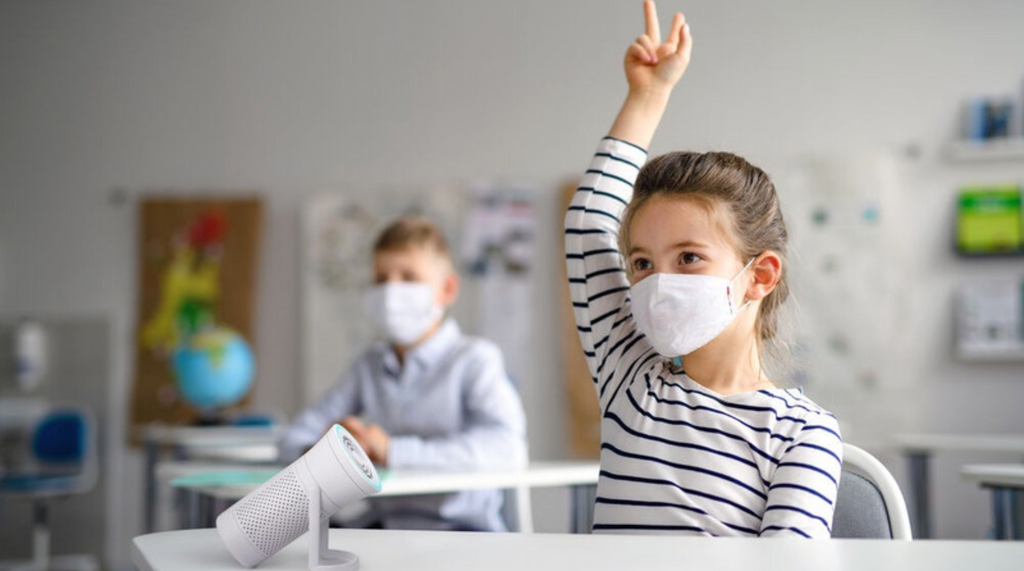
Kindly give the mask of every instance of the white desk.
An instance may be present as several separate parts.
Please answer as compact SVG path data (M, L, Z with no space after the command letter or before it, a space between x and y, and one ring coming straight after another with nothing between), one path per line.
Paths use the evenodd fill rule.
M145 486L144 523L145 531L154 531L156 524L157 483L156 466L167 451L177 458L203 457L236 462L267 462L277 460L276 444L284 429L281 425L261 426L177 426L153 424L141 428L140 437L144 446L145 460Z
M524 469L443 471L415 469L387 469L381 471L382 489L375 497L446 493L474 489L510 489L515 492L516 516L520 531L529 532L533 530L530 489L538 487L571 487L573 491L573 527L578 531L588 531L593 500L591 487L597 484L600 469L598 460L585 461L562 461L532 462ZM217 504L233 502L245 496L282 467L254 467L250 465L222 465L188 462L161 462L157 469L157 478L191 494L187 499L189 526L197 524L212 525L212 518L224 508ZM225 474L229 480L238 478L244 482L223 484L195 483L204 476L215 478L219 474Z
M988 434L899 434L895 436L896 444L904 455L908 462L911 506L911 517L915 536L922 539L931 537L931 526L929 461L932 454L939 451L987 452L1024 455L1024 435Z
M1020 499L1017 492L1024 489L1024 464L976 464L963 466L960 473L965 479L973 481L992 492L992 507L993 527L997 539L1024 539L1024 526L1021 519Z
M706 571L756 571L762 569L785 569L789 571L846 571L864 569L875 571L946 571L972 569L991 571L1019 571L1024 561L1024 542L763 539L725 539L660 536L541 534L330 529L330 547L355 552L359 557L361 571L417 570L565 571L569 570L600 571L687 569ZM143 535L133 540L133 562L143 571L243 570L221 543L214 528ZM307 563L307 542L305 534L257 568L262 571L305 570Z

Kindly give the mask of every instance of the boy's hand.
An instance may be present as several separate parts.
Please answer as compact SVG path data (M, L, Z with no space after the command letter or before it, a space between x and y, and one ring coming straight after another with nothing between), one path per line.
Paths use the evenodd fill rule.
M674 14L671 30L665 42L661 40L659 21L653 0L645 0L644 5L646 25L646 32L635 40L627 50L624 67L630 90L634 92L670 91L683 75L689 63L692 49L692 40L683 14L679 13Z
M349 431L366 453L369 458L376 466L387 466L387 454L389 443L389 434L376 424L365 424L357 417L349 416L338 423Z

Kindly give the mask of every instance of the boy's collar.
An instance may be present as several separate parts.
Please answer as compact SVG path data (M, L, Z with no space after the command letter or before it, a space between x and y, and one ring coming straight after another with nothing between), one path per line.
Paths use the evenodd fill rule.
M405 352L405 364L415 361L418 366L428 368L445 355L449 346L461 335L460 328L454 318L446 316L436 331L423 341ZM399 371L403 368L399 363L394 348L388 344L385 354L385 366L388 371Z

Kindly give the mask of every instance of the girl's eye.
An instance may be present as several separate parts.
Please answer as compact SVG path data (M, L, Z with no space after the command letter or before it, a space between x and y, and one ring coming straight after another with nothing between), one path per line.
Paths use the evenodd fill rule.
M687 265L697 263L703 259L698 255L693 253L685 253L681 256L680 260L682 264Z
M643 258L639 258L633 261L633 270L639 272L647 271L653 268L653 267L649 260Z

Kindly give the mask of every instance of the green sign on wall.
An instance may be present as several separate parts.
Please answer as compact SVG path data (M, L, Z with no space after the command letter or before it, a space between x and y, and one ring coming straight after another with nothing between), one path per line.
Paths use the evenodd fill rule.
M957 222L957 247L960 252L971 254L988 254L1024 252L1024 241L1022 233L1021 186L1014 184L997 186L966 187L961 190L958 201Z

